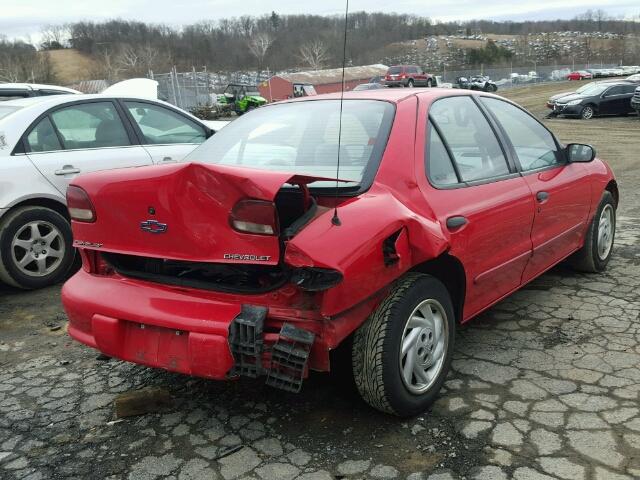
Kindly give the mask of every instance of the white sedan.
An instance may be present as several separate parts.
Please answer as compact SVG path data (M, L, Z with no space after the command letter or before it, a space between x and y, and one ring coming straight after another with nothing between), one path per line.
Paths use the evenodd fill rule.
M18 288L34 289L55 283L63 279L73 265L75 256L65 199L67 186L77 174L102 170L149 165L180 161L197 146L214 133L210 125L167 103L155 100L107 95L57 95L0 102L0 280ZM218 121L214 128L225 125Z

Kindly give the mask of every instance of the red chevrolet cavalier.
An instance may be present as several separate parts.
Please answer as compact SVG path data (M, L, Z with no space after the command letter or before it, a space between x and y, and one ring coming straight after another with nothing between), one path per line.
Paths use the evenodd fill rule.
M611 257L619 192L611 170L588 145L562 145L549 130L519 106L495 95L465 91L431 89L422 91L376 90L345 94L342 116L338 96L321 96L263 107L231 123L193 152L187 163L111 171L79 177L68 190L68 205L84 267L64 285L63 298L72 337L111 356L149 366L218 380L262 376L269 385L297 392L309 370L329 371L331 351L349 338L355 382L364 399L375 408L398 415L414 415L432 404L451 365L455 328L568 257L580 271L603 271Z

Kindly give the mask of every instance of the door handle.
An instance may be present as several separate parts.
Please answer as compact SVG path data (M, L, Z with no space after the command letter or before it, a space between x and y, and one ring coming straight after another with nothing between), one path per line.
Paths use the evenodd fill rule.
M446 223L447 228L451 230L459 228L467 224L468 222L467 218L463 216L454 216L447 218Z
M72 166L73 165L64 165L62 169L54 171L54 174L60 176L68 175L73 174L77 174L81 172L81 170Z
M536 196L537 201L541 203L545 201L549 198L549 193L544 191L541 191L537 193Z

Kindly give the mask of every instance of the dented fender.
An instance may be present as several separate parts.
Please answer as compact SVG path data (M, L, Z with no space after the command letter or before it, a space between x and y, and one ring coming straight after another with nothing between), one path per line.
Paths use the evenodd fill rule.
M323 293L320 309L323 316L331 317L357 305L405 273L415 265L436 257L446 251L448 244L447 238L437 220L424 217L411 210L387 189L383 187L378 187L365 194L347 201L338 208L341 225L332 224L333 211L326 212L308 225L295 237L287 243L284 258L285 263L294 267L314 267L334 269L343 274L343 282Z

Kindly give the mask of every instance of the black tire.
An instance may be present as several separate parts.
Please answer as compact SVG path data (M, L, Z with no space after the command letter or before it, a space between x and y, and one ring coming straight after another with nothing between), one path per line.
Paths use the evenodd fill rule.
M580 118L584 120L588 120L593 118L595 114L595 110L593 105L589 104L590 105L585 105L582 109L580 113Z
M413 88L414 86L414 81L413 79L409 79L407 83L407 87L409 88Z
M352 361L354 379L359 393L368 404L380 411L403 417L416 415L428 408L435 400L449 370L455 341L455 327L454 312L450 296L445 286L437 279L429 275L410 273L397 281L386 298L353 336ZM427 390L418 394L410 391L402 377L401 371L402 367L401 346L408 320L418 306L427 300L437 302L442 308L444 329L447 333L444 348L443 359L438 374L431 381Z
M569 260L572 267L579 271L594 273L602 272L606 267L609 262L612 255L615 238L616 212L616 206L615 201L612 195L609 191L605 191L602 196L600 203L592 221L588 228L584 244ZM611 245L606 255L601 256L599 250L599 227L602 216L606 208L612 214L612 228L610 233Z
M70 225L66 218L55 211L44 207L30 206L18 208L5 216L0 224L0 280L14 287L25 289L36 289L51 285L63 280L74 263L75 251L72 245L72 234ZM46 246L41 248L52 248L58 251L64 250L64 254L56 259L51 258L46 262L52 270L42 275L24 273L17 264L18 255L23 255L27 252L20 247L12 246L15 236L28 225L33 222L38 222L55 227L60 234L52 246ZM41 228L42 233L47 234L47 226ZM27 266L36 270L37 266Z
M429 78L428 80L427 78L426 86L429 88L433 87L433 82L431 78Z

